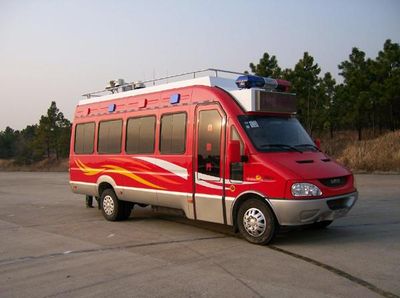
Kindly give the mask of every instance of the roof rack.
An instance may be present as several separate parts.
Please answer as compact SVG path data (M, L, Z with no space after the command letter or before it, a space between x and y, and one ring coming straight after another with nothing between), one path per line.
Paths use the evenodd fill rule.
M194 78L198 77L199 74L208 72L212 72L217 77L222 74L225 76L228 75L245 75L245 73L231 71L212 68L211 68L190 72L183 73L144 81L137 82L137 81L129 83L122 83L121 81L119 85L107 87L106 89L98 91L83 94L82 96L86 97L88 99L94 97L99 97L104 95L122 92L134 89L141 88L148 86L154 86L159 83L164 82L168 83L169 79L175 79L179 78L183 79L182 77L188 76L192 76ZM134 88L138 85L139 87Z

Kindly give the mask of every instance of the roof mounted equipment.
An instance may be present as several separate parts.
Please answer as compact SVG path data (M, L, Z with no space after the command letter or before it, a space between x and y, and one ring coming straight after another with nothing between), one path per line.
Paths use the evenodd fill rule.
M290 86L290 82L289 82L285 80L275 79L267 77L263 77L251 75L242 75L237 78L235 82L238 87L238 88L242 89L259 88L269 90L269 91L274 90L281 92L287 92Z

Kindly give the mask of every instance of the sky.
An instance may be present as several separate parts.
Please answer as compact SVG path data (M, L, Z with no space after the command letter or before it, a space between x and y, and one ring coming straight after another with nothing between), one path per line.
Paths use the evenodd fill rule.
M41 115L45 114L52 101L56 101L57 105L67 118L72 120L75 107L84 92L103 89L110 79L124 78L128 82L142 80L212 67L237 71L249 70L249 62L258 62L264 52L275 55L281 68L293 68L305 51L309 52L322 69L321 73L330 72L340 81L337 65L348 59L352 47L357 47L364 51L368 57L375 58L387 38L399 44L400 40L400 0L325 0L282 1L256 0L241 1L229 0L192 0L112 1L0 0L0 131L9 126L15 129L22 129L39 121Z

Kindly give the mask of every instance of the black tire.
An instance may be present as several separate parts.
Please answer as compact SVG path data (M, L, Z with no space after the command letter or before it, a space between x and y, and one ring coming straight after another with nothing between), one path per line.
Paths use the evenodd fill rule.
M131 213L132 207L133 209L133 204L129 202L122 201L118 199L113 189L107 189L102 192L101 197L101 208L103 216L109 221L119 221L128 219Z
M242 235L245 239L251 243L256 244L263 245L267 244L272 241L276 234L278 230L279 226L273 213L267 204L257 199L250 199L241 204L239 208L237 216L237 222L239 230Z
M312 226L313 229L324 229L328 227L333 221L329 220L325 220L327 221L322 221L313 223Z

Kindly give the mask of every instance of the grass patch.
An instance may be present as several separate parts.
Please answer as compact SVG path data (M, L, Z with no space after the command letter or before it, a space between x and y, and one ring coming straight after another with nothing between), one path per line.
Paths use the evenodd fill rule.
M64 172L68 171L68 159L62 159L56 160L54 157L49 159L45 159L41 161L28 165L20 165L16 164L14 160L0 160L0 171L17 171L40 172Z
M343 132L339 133L332 139L322 139L322 149L329 155L333 157L346 166L356 172L400 172L400 130L393 132L388 132L378 137L373 138L361 141L357 141L357 135L353 132Z

